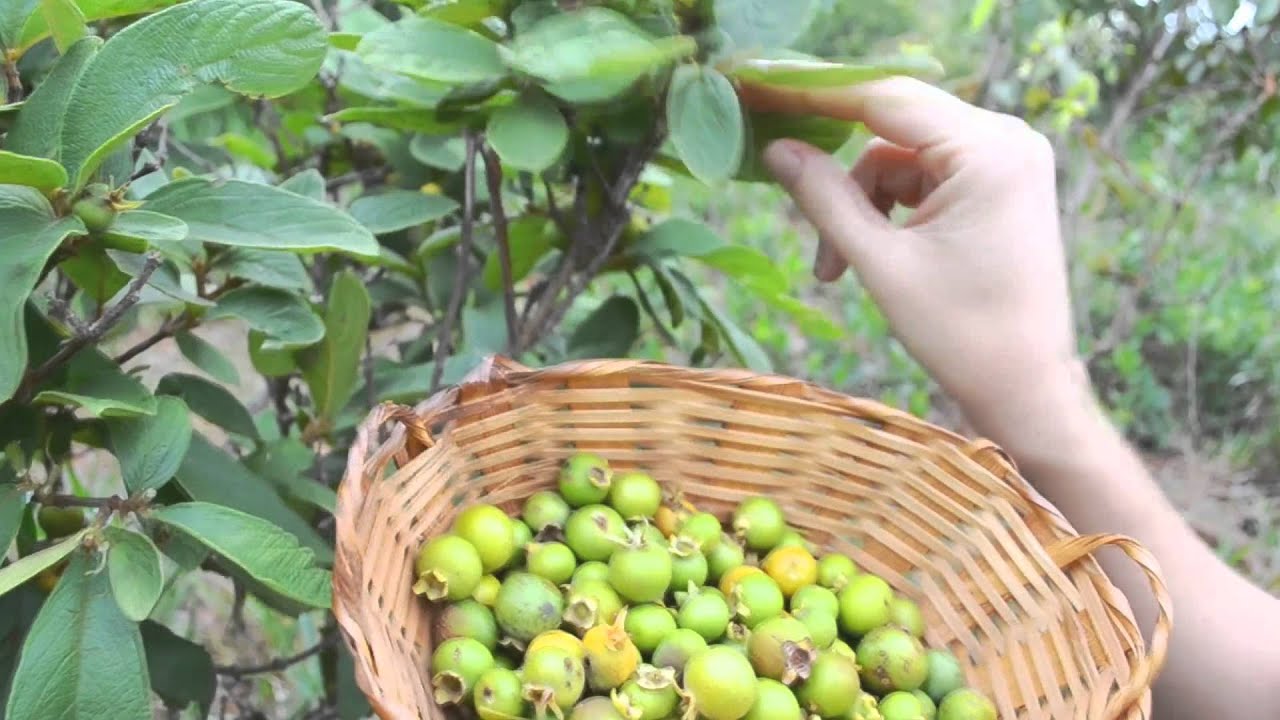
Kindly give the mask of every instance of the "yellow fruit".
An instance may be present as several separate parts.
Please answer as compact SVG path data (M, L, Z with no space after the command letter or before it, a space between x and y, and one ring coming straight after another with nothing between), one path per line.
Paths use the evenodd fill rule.
M762 563L763 571L777 582L784 595L789 598L800 588L817 583L818 562L806 548L798 546L785 546L770 552Z
M731 595L733 590L741 579L752 574L764 574L764 571L757 567L749 565L741 565L726 572L721 579L719 589L727 596Z
M667 506L662 506L656 511L654 519L655 526L668 538L675 534L683 520L682 516L678 512Z
M586 651L582 640L575 636L562 630L550 630L540 634L531 641L526 652L531 652L546 647L558 647L568 651L579 660L584 660L586 656Z
M637 671L642 659L639 651L627 633L624 625L627 612L623 609L612 624L598 625L587 631L583 638L582 643L586 653L587 678L589 686L598 691L606 691L619 687Z

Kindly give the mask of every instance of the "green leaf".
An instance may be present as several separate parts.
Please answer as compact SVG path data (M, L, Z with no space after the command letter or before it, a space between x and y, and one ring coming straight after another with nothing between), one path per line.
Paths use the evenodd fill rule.
M554 248L559 236L554 224L546 217L534 215L527 215L510 223L508 230L508 241L511 252L512 282L518 282L527 276L542 258ZM496 291L502 289L502 277L499 251L495 248L488 256L482 272L482 280L487 288Z
M124 616L134 622L141 622L149 616L160 596L163 586L159 551L149 537L118 526L108 526L103 533L108 543L107 556L107 567L112 589L116 602Z
M504 4L498 0L455 0L445 4L438 4L420 11L423 16L460 26L468 27L477 25L487 18L503 14Z
M683 64L674 72L668 96L667 117L672 141L680 158L695 177L709 185L715 185L731 178L737 173L742 161L745 135L742 111L734 88L726 77L714 69Z
M158 394L178 398L193 412L206 420L230 432L255 440L259 438L259 434L250 414L237 397L224 387L198 376L182 373L171 373L161 378L156 390ZM180 460L185 455L179 455Z
M23 26L27 20L36 10L39 0L11 0L0 4L0 48L16 50Z
M32 402L37 405L60 404L79 407L95 417L103 418L148 415L156 413L156 399L140 381L122 371L117 363L94 348L86 348L75 355L68 365L65 380L38 393Z
M361 364L372 310L370 297L360 277L352 272L344 270L335 277L330 290L328 307L325 319L325 338L322 344L306 353L299 361L318 415L329 421L333 420L350 399L359 381Z
M376 239L348 215L328 204L276 187L236 180L228 180L215 183L199 178L191 178L166 185L148 196L144 208L181 219L188 225L190 238L201 242L224 245L304 252L329 251L346 252L365 257L374 257L379 253Z
M714 0L714 15L717 26L729 36L735 48L742 50L779 49L788 47L799 38L813 20L817 4L816 0L790 0L786 2L776 2L772 0Z
M656 259L673 256L698 257L717 250L725 246L723 239L704 223L681 218L671 218L652 227L633 244L627 251L629 255Z
M56 162L43 158L27 156L0 150L0 185L8 184L29 186L46 192L62 187L67 183L66 171Z
M140 625L152 690L170 707L182 708L194 703L200 708L201 717L206 717L211 707L216 688L216 677L211 657L203 647L175 634L162 624L148 620Z
M350 32L330 32L328 35L328 41L331 47L346 51L354 51L363 35L362 33Z
M165 260L161 263L147 280L146 288L154 289L164 297L156 296L150 299L144 294L143 302L148 302L176 300L186 304L204 307L212 307L214 303L191 292L183 287L177 270L172 261ZM115 265L128 276L137 278L142 272L147 261L143 255L108 249L107 254Z
M184 356L197 367L215 379L227 384L238 384L240 380L238 371L235 366L223 353L210 343L191 331L179 333L175 338L177 346Z
M458 203L446 196L409 190L392 190L382 193L361 196L351 203L350 215L376 235L395 232L437 220L447 216L459 208Z
M183 0L73 0L82 18L82 22L91 22L152 12L177 3ZM25 50L50 34L49 25L42 13L34 13L27 20L22 30L18 46ZM67 4L72 4L71 0L65 0Z
M0 402L9 399L17 389L27 364L28 347L23 315L23 308L45 265L57 247L70 235L86 233L86 228L74 216L58 219L48 201L35 189L21 186L0 185L0 226L5 230L0 236Z
M208 320L230 317L242 319L252 328L265 333L270 340L263 346L269 349L310 346L324 337L324 325L304 299L296 294L274 288L252 286L236 289L222 296L215 307L206 316Z
M435 365L434 361L415 365L386 367L376 374L374 382L375 392L378 401L401 402L418 402L428 394ZM461 354L452 355L446 360L441 380L442 386L456 383L463 379L483 357L465 349Z
M84 535L88 532L86 528L43 549L20 558L14 562L0 569L0 595L4 595L44 570L56 564L77 548Z
M976 0L970 14L970 31L975 32L979 31L985 26L992 16L997 4L996 0Z
M201 84L219 82L237 93L272 98L292 92L309 82L319 70L327 49L325 31L310 8L288 0L192 0L145 17L114 34L80 76L67 102L67 117L58 135L59 159L67 169L74 188L81 188L102 158Z
M239 247L233 247L219 254L211 264L211 268L225 273L230 277L244 280L268 287L306 292L311 292L315 287L301 259L291 252Z
M336 508L336 493L330 488L304 475L316 462L316 454L296 437L286 437L262 446L245 460L246 465L260 476L270 479L285 496L307 503L332 514Z
M16 484L13 469L5 462L0 468L0 558L6 557L9 549L17 535L21 522L24 509L27 503L27 491L22 489Z
M222 505L255 515L293 535L305 546L313 550L322 563L332 562L333 551L321 536L282 500L268 481L254 474L239 460L216 447L199 433L193 435L191 445L177 475L177 481L192 500Z
M576 359L595 358L625 358L639 335L640 309L630 296L615 295L605 301L575 329L568 343L568 356Z
M739 245L728 245L698 256L699 261L722 272L746 285L757 293L768 295L785 292L787 288L787 278L778 267L776 262L756 249Z
M409 146L410 154L420 162L428 166L452 172L456 172L460 170L465 162L465 144L464 139L456 135L435 135L418 133L412 139Z
M371 100L390 102L425 109L435 108L449 93L450 86L429 81L420 80L372 68L353 53L341 53L343 65L339 81L342 88Z
M294 354L290 350L280 348L260 331L251 330L249 336L249 356L255 370L267 377L280 377L291 374L297 369Z
M189 534L275 593L312 607L326 609L331 606L331 574L316 564L314 553L298 544L298 539L266 520L223 506L200 502L191 502L166 507L152 513L153 519Z
M326 201L325 190L326 183L325 179L318 170L311 168L293 175L278 185L279 188L321 202Z
M792 88L826 88L843 87L896 76L908 76L935 79L944 73L944 69L936 59L921 55L908 55L861 64L799 59L749 59L736 64L729 73L730 77L747 83Z
M487 137L492 147L506 165L518 170L539 173L553 165L563 153L568 143L569 133L568 125L557 107L543 96L526 93L513 104L499 109L490 116L487 128Z
M357 46L358 55L372 67L421 79L450 84L479 83L501 79L507 72L500 58L497 44L482 35L446 22L424 17L411 16L396 23L384 26L366 35Z
M105 239L115 247L122 250L138 253L143 252L154 245L164 250L172 250L171 246L182 242L188 236L188 228L185 222L180 219L159 213L145 210L128 210L117 215L112 224L104 234Z
M161 487L173 477L187 451L191 439L192 429L187 405L176 397L158 397L155 415L132 418L109 419L106 423L112 449L120 464L125 487L132 496L147 490Z
M46 599L46 594L32 585L25 585L10 593L0 596L0 720L5 718L5 706L10 693L13 671L17 664L22 643L25 636L40 608Z
M56 62L46 78L36 88L17 112L13 125L6 137L6 149L11 152L61 161L61 140L69 114L69 105L78 82L103 44L99 37L87 37L71 46Z
M766 352L752 337L736 325L735 321L706 300L698 290L698 286L680 271L666 267L666 271L687 307L696 308L696 314L706 323L710 323L719 333L728 344L731 352L742 365L757 372L773 372L772 364Z
M460 126L457 122L439 120L432 112L417 108L387 107L348 107L326 116L325 121L341 123L358 123L365 122L391 129L434 134L446 133L458 130Z
M113 598L107 572L94 572L94 559L85 553L74 554L62 577L37 616L25 640L5 713L8 718L72 718L109 717L115 720L151 720L151 700L146 681L147 669L139 628L122 614Z
M765 150L775 141L781 139L797 139L830 153L836 152L849 141L857 127L856 123L817 116L786 113L771 113L749 112L747 120L750 144L736 179L749 182L775 182L774 178L765 165L763 158Z
M73 0L40 0L40 15L44 20L54 39L55 45L59 52L64 52L73 44L85 36L86 32L85 23L87 19Z

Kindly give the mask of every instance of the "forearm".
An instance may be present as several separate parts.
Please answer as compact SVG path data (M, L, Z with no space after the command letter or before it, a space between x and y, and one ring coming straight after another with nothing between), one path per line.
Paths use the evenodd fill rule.
M1235 716L1280 717L1280 612L1280 601L1267 595L1222 563L1189 527L1158 486L1135 453L1093 400L1084 372L1074 366L1069 382L1063 380L1004 404L1004 408L974 407L975 423L1013 456L1023 474L1058 508L1081 534L1118 533L1134 537L1159 560L1174 603L1175 621L1169 660L1157 686L1155 717L1164 720ZM1130 600L1140 625L1149 632L1157 612L1144 574L1119 555L1102 557L1104 569Z

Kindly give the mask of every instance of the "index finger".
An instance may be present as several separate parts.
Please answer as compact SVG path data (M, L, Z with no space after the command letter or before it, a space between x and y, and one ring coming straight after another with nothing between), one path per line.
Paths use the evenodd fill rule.
M909 77L895 77L842 88L785 88L745 82L739 85L739 94L744 104L751 109L768 112L817 115L843 120L862 122L876 135L897 145L917 150L926 150L948 141L973 136L981 132L981 117L978 108L935 86Z

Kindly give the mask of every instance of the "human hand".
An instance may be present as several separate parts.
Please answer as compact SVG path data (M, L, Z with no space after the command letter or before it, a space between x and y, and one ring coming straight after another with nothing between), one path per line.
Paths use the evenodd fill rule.
M1057 207L1053 151L1048 141L1019 119L977 108L939 89L913 79L895 78L838 90L808 91L745 86L740 93L750 108L779 112L815 114L862 122L876 136L850 172L821 150L795 140L776 141L765 153L766 164L820 233L815 273L821 281L836 281L850 265L885 315L897 337L982 430L1004 444L1018 444L1018 433L1039 432L1024 423L1086 385L1076 351ZM904 224L895 226L886 215L896 205L914 209Z

